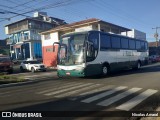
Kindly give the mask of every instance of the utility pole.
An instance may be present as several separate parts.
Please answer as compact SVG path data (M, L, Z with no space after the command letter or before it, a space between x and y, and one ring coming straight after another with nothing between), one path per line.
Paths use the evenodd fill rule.
M156 34L155 32L154 36L156 39L156 47L158 47L158 32L157 31L160 27L156 27L151 29L156 29Z

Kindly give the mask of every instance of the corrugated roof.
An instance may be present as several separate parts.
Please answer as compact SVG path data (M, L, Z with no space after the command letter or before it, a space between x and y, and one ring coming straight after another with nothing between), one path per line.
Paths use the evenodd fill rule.
M9 24L5 25L5 27L10 25L15 24L22 21L29 20L37 21L51 24L55 24L56 23L52 23L45 21L32 17L30 18L25 18L14 22Z
M43 33L41 34L45 33L52 32L65 29L68 28L73 28L73 27L81 25L86 24L97 22L101 21L100 20L95 18L91 18L91 19L84 20L82 21L76 22L69 24L62 25L51 29L40 33Z
M69 24L62 25L51 29L46 31L41 32L41 34L48 33L49 32L53 32L61 30L75 28L75 27L87 24L95 23L100 22L102 22L111 26L117 27L125 31L129 31L132 29L125 28L111 23L103 21L99 19L95 18L91 18L91 19L84 20L77 22L76 22Z

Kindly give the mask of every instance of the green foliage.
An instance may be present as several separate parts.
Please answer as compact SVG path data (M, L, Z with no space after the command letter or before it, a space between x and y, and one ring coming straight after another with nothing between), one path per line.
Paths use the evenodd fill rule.
M22 82L26 80L22 77L20 77L8 75L1 74L0 77L0 84L4 84L11 83Z
M7 55L9 55L9 49L0 49L0 54Z

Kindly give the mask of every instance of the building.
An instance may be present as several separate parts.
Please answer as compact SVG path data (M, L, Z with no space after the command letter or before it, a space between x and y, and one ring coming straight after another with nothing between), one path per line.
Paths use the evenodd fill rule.
M132 29L132 30L127 32L127 35L126 32L122 32L121 34L126 36L138 39L145 40L146 40L146 33L142 32L138 30Z
M53 53L53 44L54 42L58 42L60 38L60 36L66 33L77 32L83 31L96 30L107 32L115 34L123 34L127 35L128 31L132 31L133 30L123 27L110 23L104 21L99 19L93 18L91 19L89 19L78 22L73 23L60 26L54 28L43 32L41 32L42 42L42 47L43 59L43 63L47 66L56 66L57 60L57 48Z
M5 27L5 32L9 37L8 45L9 43L10 45L10 54L12 59L19 59L36 58L42 58L42 52L41 37L39 33L40 32L53 28L60 25L67 24L62 20L57 18L49 17L48 18L47 13L43 12L36 12L33 17L29 18L26 18L15 22L7 25Z
M160 41L158 42L149 42L149 53L150 57L152 55L160 55Z

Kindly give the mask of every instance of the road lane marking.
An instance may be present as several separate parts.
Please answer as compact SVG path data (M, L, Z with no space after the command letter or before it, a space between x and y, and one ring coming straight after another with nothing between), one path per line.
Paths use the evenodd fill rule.
M81 102L89 103L99 99L107 96L119 91L124 89L128 87L125 86L122 86L115 88L108 91L102 93L89 98L82 100Z
M12 93L12 91L7 91L9 92L4 92L0 93L0 98L2 94L3 95L4 95Z
M135 97L123 104L115 108L118 109L128 111L143 101L149 97L159 91L157 90L147 89L149 90L147 90Z
M42 83L41 83L37 85L36 84L36 89L35 86L29 86L24 88L22 86L18 86L18 88L14 89L16 88L14 88L10 90L6 90L8 91L4 90L1 91L0 89L1 94L0 92L0 97L12 96L14 94L12 93L17 94L21 93L26 92L24 93L29 92L35 92L35 90L40 89L42 90L43 89L43 90L47 88L42 88L43 87L51 87L46 84L46 83L42 85ZM53 83L51 84L58 85L63 83L59 81L58 81L53 81ZM28 81L24 83L28 83L31 81ZM22 90L23 89L23 92Z
M94 84L92 83L84 83L86 84L82 83L82 85L80 85L72 87L65 89L52 92L51 92L44 94L44 95L48 96L53 95L64 92L71 90L73 90L77 88L85 87L86 86Z
M94 88L98 86L100 86L100 84L96 84L94 85L88 86L81 89L76 90L62 94L56 96L54 96L58 98L62 97L71 96L69 95L75 94L79 92L83 91Z
M14 83L4 84L0 85L0 87L2 87L14 85L18 85L30 83L34 82L36 82L31 80L29 81L22 82Z
M80 94L75 97L70 98L70 100L76 100L84 97L91 94L103 91L105 90L106 91L112 88L113 88L114 85L108 85L103 87L102 87L92 90L85 92Z
M65 85L57 87L53 86L54 88L49 89L42 91L36 93L38 94L43 94L49 92L51 92L55 90L63 89L77 85L85 84L83 83L79 83L73 82L71 83L66 83Z
M37 83L36 88L35 88L35 84L30 84L28 87L25 87L25 88L23 86L18 86L16 87L17 89L14 88L12 90L8 90L9 92L14 92L14 91L17 91L18 88L18 91L22 91L21 88L24 90L24 89L31 89L32 88L32 89L36 89L39 88L39 87L42 88L42 87L50 87L48 86L48 82L46 82L44 83L43 81L42 83ZM60 82L60 81L54 81L51 84L54 84L55 85L55 84L57 85L63 82ZM27 81L22 83L30 83L30 82L34 82L34 81ZM20 83L16 83L16 84L20 84L21 82ZM8 85L8 84L4 84L4 85ZM12 84L15 84L15 83L12 83ZM4 89L6 89L5 87ZM6 90L5 91L6 92ZM36 81L35 81L36 82ZM34 85L34 86L33 86Z
M123 98L124 98L142 89L143 88L131 88L133 89L129 89L129 90L124 92L112 97L101 102L96 105L100 105L103 106L107 106L111 105L111 104L116 102Z

